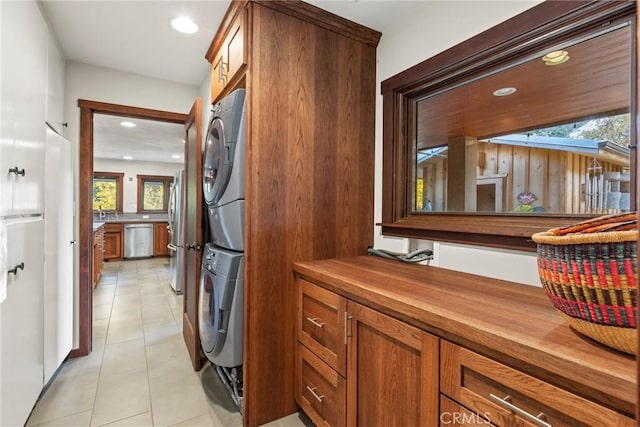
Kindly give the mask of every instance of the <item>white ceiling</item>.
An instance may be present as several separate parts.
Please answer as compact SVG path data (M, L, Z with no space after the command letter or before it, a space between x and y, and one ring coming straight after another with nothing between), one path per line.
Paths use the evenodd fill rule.
M229 0L169 1L114 1L88 0L78 1L42 0L40 4L66 58L70 60L182 83L200 86L207 77L210 67L204 56L230 3ZM182 132L178 127L157 122L142 123L135 129L125 128L119 125L123 118L104 116L96 120L94 132L95 153L96 157L121 159L123 155L129 155L140 161L183 161L165 157L176 150L175 132ZM416 2L391 0L311 0L310 3L381 32L400 21L414 9ZM189 35L176 32L170 25L171 18L184 15L191 18L199 27L199 32ZM177 130L168 131L167 126ZM151 150L143 149L150 146Z

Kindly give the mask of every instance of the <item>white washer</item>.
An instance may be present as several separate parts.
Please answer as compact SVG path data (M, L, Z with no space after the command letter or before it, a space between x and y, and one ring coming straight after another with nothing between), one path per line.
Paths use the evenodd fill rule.
M202 349L209 360L214 364L221 367L236 367L242 365L243 311L244 259L243 253L234 252L210 245L206 245L204 250L201 273L199 303L199 330Z
M211 239L217 246L237 251L243 251L244 235L245 159L245 89L237 89L219 102L213 106L205 143L203 162L203 194L207 207Z

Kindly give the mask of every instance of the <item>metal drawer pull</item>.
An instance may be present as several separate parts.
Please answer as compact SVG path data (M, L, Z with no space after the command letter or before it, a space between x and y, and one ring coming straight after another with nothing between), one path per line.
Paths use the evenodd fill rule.
M11 275L9 274L17 275L18 270L24 270L24 262L21 262L21 263L17 265L13 268L8 270L8 274Z
M16 166L13 168L9 169L9 173L13 173L17 175L25 176L25 169L20 169Z
M315 318L307 317L306 319L317 327L319 328L323 328L325 324L320 322L318 322L317 318Z
M307 390L311 393L318 402L322 402L325 396L324 395L320 395L320 397L315 391L318 389L315 387L311 388L313 387L306 386Z
M531 422L539 426L544 427L552 427L552 425L544 421L545 414L541 413L537 416L535 416L513 404L510 401L512 396L508 396L501 398L491 393L490 394L490 399L501 406L512 411Z

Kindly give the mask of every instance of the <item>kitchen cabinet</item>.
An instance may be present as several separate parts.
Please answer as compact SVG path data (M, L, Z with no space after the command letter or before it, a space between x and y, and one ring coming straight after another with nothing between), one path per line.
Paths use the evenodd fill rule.
M409 325L302 280L298 280L298 312L297 327L299 340L296 359L296 400L316 425L336 426L349 425L436 425L438 421L438 338ZM345 367L345 354L348 362Z
M214 54L211 70L211 97L212 103L219 100L223 92L228 93L225 89L227 86L231 87L236 81L236 77L240 76L240 72L246 64L244 26L246 11L242 11L229 27L221 46L218 47Z
M584 398L497 362L464 348L443 340L441 347L441 391L443 395L459 403L473 413L480 414L496 426L538 425L569 426L587 425L600 426L632 426L637 425L634 420Z
M0 222L0 227L6 227L0 234L6 238L3 245L8 245L4 267L1 273L7 280L7 298L0 306L0 426L23 426L43 386L43 333L44 329L43 310L43 247L41 237L44 232L43 219L23 221L19 220Z
M104 251L104 225L100 225L97 229L94 230L93 237L93 278L92 287L96 288L95 287L99 281L101 275L104 259L103 255Z
M154 224L154 246L153 253L154 257L169 256L170 252L167 246L170 242L170 238L168 226L168 222L159 222Z
M45 111L47 64L47 28L36 2L8 2L2 4L1 40L2 70L2 106L0 128L0 216L42 214L44 202ZM20 43L15 42L16 34L20 34Z
M539 287L528 286L434 267L411 265L369 256L294 263L298 300L296 370L297 402L317 425L345 425L344 418L336 416L332 406L322 407L322 401L340 402L339 377L346 381L346 425L447 425L544 426L633 426L636 401L636 360L632 357L593 343L571 330ZM346 375L340 375L334 365L333 350L322 344L334 342L328 336L338 318L336 307L345 306L347 311L343 313L346 341ZM318 342L309 346L309 338ZM428 418L417 419L418 413Z
M124 256L123 236L124 232L123 223L105 223L104 228L104 260L121 260Z
M243 382L243 419L246 426L262 425L297 411L295 383L286 373L295 370L296 339L291 329L296 320L294 282L290 267L294 261L365 254L373 239L373 209L375 144L376 48L381 34L301 1L232 1L206 56L214 69L212 83L214 102L239 87L246 87L246 161L244 222L245 226L245 270L244 305L251 308L244 313ZM187 283L185 287L185 318L183 330L193 360L199 359L196 285L188 275L197 277L200 267L187 265ZM217 88L215 67L221 53L231 73L221 91Z

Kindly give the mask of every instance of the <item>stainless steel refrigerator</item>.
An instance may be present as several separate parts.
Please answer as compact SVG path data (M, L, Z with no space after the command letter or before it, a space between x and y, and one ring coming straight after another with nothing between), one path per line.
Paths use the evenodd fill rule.
M170 250L170 284L173 290L178 294L182 294L184 283L184 253L182 249L184 242L184 176L184 170L177 170L171 188L168 215L169 230L171 240L168 246Z

